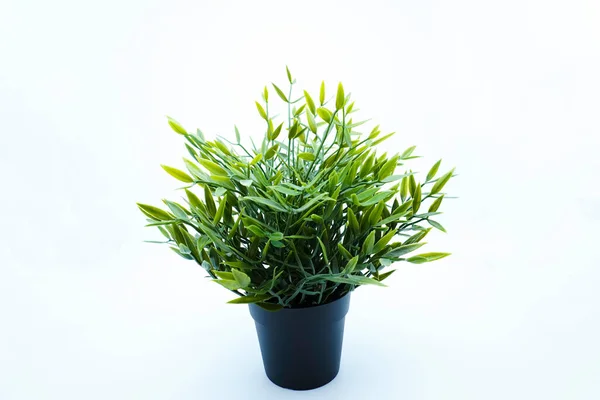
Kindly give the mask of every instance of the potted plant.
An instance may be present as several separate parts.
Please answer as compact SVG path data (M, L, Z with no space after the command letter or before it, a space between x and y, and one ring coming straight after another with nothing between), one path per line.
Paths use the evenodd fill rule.
M364 136L355 130L366 121L354 121L355 105L340 83L334 96L327 101L325 83L321 84L318 97L313 98L306 90L296 97L293 93L295 81L287 69L289 89L286 93L273 83L274 94L283 102L286 116L282 121L271 114L274 99L266 87L256 108L265 125L265 135L258 144L243 139L236 126L234 143L222 138L207 140L201 131L189 132L173 119L167 119L171 128L185 139L189 157L183 159L187 171L163 165L165 171L185 184L183 202L164 200L166 209L138 203L139 208L148 219L148 226L157 226L175 253L202 266L213 281L230 291L235 297L229 303L248 304L255 322L266 374L277 385L292 389L310 389L324 385L335 377L339 369L345 316L349 308L350 292L362 285L385 286L382 282L394 272L389 265L401 261L419 264L447 257L448 253L429 252L408 256L425 244L423 240L432 228L445 230L433 217L437 216L444 197L443 189L453 174L453 170L439 175L440 161L436 162L421 182L403 164L413 157L414 146L396 154L378 153L375 147L393 134L382 135L378 125Z

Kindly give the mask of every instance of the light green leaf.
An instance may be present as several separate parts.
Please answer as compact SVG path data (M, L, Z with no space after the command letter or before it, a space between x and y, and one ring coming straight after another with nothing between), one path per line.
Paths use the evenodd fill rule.
M336 97L336 109L341 110L344 106L345 100L344 89L342 84L341 81L338 85L338 87Z
M250 277L243 272L240 271L236 269L232 269L231 271L233 275L235 280L239 285L242 288L246 288L250 286L251 281Z
M388 258L397 258L404 255L409 253L421 247L427 243L414 243L412 244L405 244L395 248L386 253L383 257Z
M262 302L271 298L273 296L269 295L265 294L266 295L248 296L244 296L236 298L227 302L230 304L248 304Z
M298 154L298 157L306 161L314 161L315 159L315 155L312 153L307 152L303 152L303 153Z
M428 173L426 177L426 180L427 182L433 179L437 173L438 170L442 160L440 159L434 164Z
M163 210L153 206L139 203L137 203L139 209L148 217L154 220L163 221L175 220L175 217Z
M287 103L289 102L286 96L280 88L278 87L273 83L272 84L276 92L283 101Z
M449 253L430 252L432 253L425 253L415 256L408 258L407 261L412 263L419 264L427 262L435 261L441 259L450 255L450 253Z
M317 109L317 113L321 119L328 123L331 123L333 116L333 114L327 108L321 107Z
M213 279L213 281L230 290L237 290L241 288L240 284L235 280L221 279Z
M364 276L352 275L347 276L349 277L333 276L326 276L325 279L333 282L357 285L363 285L370 284L378 286L386 286L386 285L374 279Z
M306 103L307 104L309 109L313 115L316 113L316 108L313 100L307 91L304 91L304 95Z
M199 159L198 162L209 171L213 174L219 176L228 176L227 171L220 166L214 162L206 159Z
M302 192L288 187L277 185L275 186L269 186L269 188L281 193L292 196L300 195Z
M420 207L421 203L421 185L417 183L415 190L413 194L413 202L412 204L413 214L416 214Z
M320 103L321 107L324 103L325 97L325 83L323 80L320 87L320 96L319 94Z
M252 166L259 162L263 157L262 153L260 153L256 155L249 164Z
M373 249L375 236L375 231L371 231L363 243L362 247L361 248L361 253L364 255L370 255Z
M183 182L190 183L194 182L194 179L191 177L186 173L178 169L164 165L160 166L168 173L175 178Z
M288 209L281 205L271 200L265 198L259 197L249 196L247 196L240 199L244 201L249 201L262 205L266 206L271 209L275 211L283 212L287 212L289 210Z
M292 76L290 71L288 67L286 65L286 71L289 83L292 84L293 82Z
M429 224L443 232L446 232L446 230L439 222L429 219L427 219L427 220Z
M356 268L358 261L359 256L354 256L356 257L353 257L349 260L342 273L343 274L351 274Z
M431 190L431 194L434 194L439 193L452 176L454 172L454 168L452 170L445 174L436 181Z
M434 201L429 208L428 212L436 212L439 208L441 204L444 197L443 195L434 200Z
M377 253L383 250L385 247L390 241L397 233L398 232L394 229L390 229L388 233L382 237L381 238L381 239L377 241L373 248L373 253Z
M308 125L310 129L313 133L317 133L317 126L315 122L313 114L311 110L308 110L306 114L307 118Z
M257 109L261 117L266 120L268 119L267 115L263 107L257 102L255 102L256 106Z
M173 130L174 131L179 134L183 135L187 135L187 131L175 120L170 117L167 116L168 122L168 123Z
M176 203L167 200L163 200L163 201L169 208L178 219L184 220L188 220L188 216L186 211L183 207Z
M245 179L247 180L240 180L240 182L243 186L248 187L250 187L253 183L254 182L250 179Z

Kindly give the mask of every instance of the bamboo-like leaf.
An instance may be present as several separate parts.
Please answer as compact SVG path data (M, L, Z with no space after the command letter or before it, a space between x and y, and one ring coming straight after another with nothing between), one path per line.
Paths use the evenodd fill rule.
M404 255L409 253L421 247L427 243L413 243L411 244L405 244L395 248L386 253L383 257L386 258L397 258Z
M216 226L220 221L223 216L224 211L227 204L225 200L226 199L222 199L219 204L219 206L215 214L213 221L213 225L215 225Z
M439 193L452 176L453 172L454 174L454 169L452 169L452 170L445 174L436 181L431 190L431 194L434 194Z
M179 219L184 220L188 220L188 212L180 205L174 202L169 201L167 200L163 200L163 201L169 208L174 215Z
M349 226L353 233L357 234L360 230L360 226L356 217L352 209L351 208L347 208L347 213Z
M153 206L139 203L137 203L139 209L148 217L154 220L163 221L173 220L175 217L171 214L163 210Z
M241 200L248 201L250 201L257 204L266 206L272 210L281 212L285 212L289 210L288 209L281 205L271 200L265 198L259 197L250 196L246 196L246 197L241 198Z
M228 176L227 171L217 164L212 161L205 159L199 159L198 162L210 172L215 175L220 176Z
M398 232L394 229L390 229L389 232L376 242L373 248L373 253L377 253L383 250L390 241L397 233Z
M229 304L247 304L263 302L270 299L273 296L269 295L265 294L265 295L250 296L246 296L238 297L232 300L228 301Z
M410 147L404 151L400 157L400 159L406 159L411 156L411 155L416 148L416 146L412 146Z
M213 279L213 281L230 290L237 290L242 288L239 283L235 280L221 279Z
M342 272L343 275L350 274L356 269L358 262L359 257L357 255L349 260L344 269Z
M268 160L274 157L277 152L279 148L279 146L280 145L276 144L275 145L271 147L266 151L265 155L265 159Z
M314 117L311 110L310 110L306 113L308 125L310 129L313 133L317 133L317 126L315 122Z
M216 211L216 206L214 201L212 192L211 191L209 186L205 185L204 188L204 193L206 208L209 213L211 217L215 215Z
M268 119L267 115L263 107L257 102L255 102L256 106L257 109L261 117L266 120Z
M365 276L359 275L361 276L355 275L349 275L348 277L334 276L326 276L325 279L334 282L338 283L342 283L356 285L363 285L370 284L378 286L386 286L386 285L374 279Z
M286 65L286 71L289 83L292 84L293 82L292 76L290 71L288 67Z
M438 222L430 219L427 219L428 223L439 230L446 233L446 229Z
M381 282L382 281L388 277L396 271L397 270L393 270L380 274L379 275L376 279Z
M449 253L430 252L432 253L425 253L415 256L408 258L407 261L412 263L419 264L427 262L435 261L441 259L450 255L450 253Z
M375 239L375 231L371 231L363 243L361 250L361 254L366 255L370 255L373 250L374 243Z
M413 214L417 214L421 204L421 185L417 184L415 190L413 194L413 202L412 204Z
M303 153L298 154L298 157L306 161L314 161L315 159L315 155L312 153L307 152L303 152Z
M428 212L436 212L439 208L441 204L444 197L443 195L434 200L434 201L429 208Z
M327 108L321 107L317 109L317 113L321 119L328 123L331 123L333 116L333 114Z
M353 257L349 251L340 243L338 242L337 246L340 253L345 259L349 260L353 258Z
M341 81L338 85L336 97L336 109L340 110L344 107L345 99L344 89L342 84Z
M427 182L432 180L435 176L436 175L442 160L440 159L432 166L428 173L426 177L426 180Z
M179 134L183 135L187 135L187 131L175 120L170 117L167 116L168 122L168 123L173 130L174 131Z
M183 182L190 183L194 182L194 179L184 172L178 169L164 165L160 165L168 174L177 179Z
M283 101L287 103L289 102L286 96L280 88L278 87L273 83L272 84L276 92Z
M242 288L246 288L250 286L251 281L250 277L243 272L236 269L232 269L231 271L235 280L239 285Z
M250 165L252 166L256 164L260 161L261 161L263 157L262 153L259 153L253 158L249 164Z
M308 92L306 91L304 91L304 97L310 111L313 115L316 113L316 109L315 104L312 98Z
M320 87L320 96L319 94L320 103L321 107L324 103L325 97L325 83L323 80Z

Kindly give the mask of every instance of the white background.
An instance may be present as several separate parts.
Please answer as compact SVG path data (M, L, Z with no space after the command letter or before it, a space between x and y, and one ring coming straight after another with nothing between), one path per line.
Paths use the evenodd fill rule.
M0 267L0 399L376 399L600 399L600 277L598 247L600 216L600 4L597 0L415 1L214 1L43 1L5 0L0 3ZM159 163L182 167L183 141L168 128L164 115L171 115L189 129L201 127L208 136L232 135L235 122L245 136L260 135L262 127L253 104L269 81L284 84L286 63L302 87L314 93L323 78L332 89L340 79L355 98L363 116L398 134L384 149L394 153L416 143L424 161L413 166L422 170L443 156L443 170L456 166L459 174L446 188L460 199L445 202L442 222L450 233L431 235L429 251L451 251L453 256L433 264L400 266L386 288L361 288L354 293L347 321L341 373L330 385L311 392L290 392L272 385L264 375L253 324L246 307L226 305L229 293L205 279L201 268L174 255L165 247L141 242L156 237L134 205L136 201L156 204L164 197L178 199L177 183L160 169Z

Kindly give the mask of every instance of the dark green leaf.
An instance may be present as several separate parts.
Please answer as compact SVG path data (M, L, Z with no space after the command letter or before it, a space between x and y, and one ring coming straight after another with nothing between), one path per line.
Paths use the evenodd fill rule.
M273 296L269 295L265 294L266 295L248 296L244 296L236 298L227 302L230 304L244 304L257 303L262 302L271 298Z

